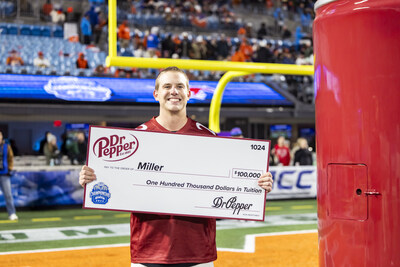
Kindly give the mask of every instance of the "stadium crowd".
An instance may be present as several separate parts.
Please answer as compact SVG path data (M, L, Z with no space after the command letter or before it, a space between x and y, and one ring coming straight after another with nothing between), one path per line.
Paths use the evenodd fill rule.
M310 0L264 1L245 1L235 0L220 1L204 0L158 1L131 0L118 3L118 54L122 56L171 58L211 60L313 65L312 39L310 34L313 16L312 8L315 1ZM102 34L107 30L107 8L104 2L92 1L91 5L78 19L71 7L65 7L48 0L42 7L42 19L61 25L66 22L76 20L79 25L80 38L70 38L71 42L79 40L82 44L79 51L67 54L68 60L64 60L66 53L61 49L57 54L40 51L31 55L27 60L23 60L16 49L8 51L9 55L6 61L2 61L5 66L0 68L0 72L12 73L14 69L6 66L24 66L31 64L35 67L34 72L40 74L97 76L147 78L154 78L159 70L130 68L106 68L98 58L87 57L88 53L106 51L106 34ZM238 78L239 81L260 82L274 81L304 102L309 103L313 101L312 77L303 77L276 75L264 75L256 74ZM192 70L188 72L190 80L219 80L223 73ZM263 21L258 21L258 26L245 14L249 12L263 14ZM155 18L143 14L159 15L163 18L163 26L148 22ZM211 26L212 18L218 18L218 25ZM183 22L184 18L189 18L190 24ZM75 64L63 64L71 59ZM17 69L17 72L27 73L22 69ZM294 21L294 26L287 26ZM81 69L88 69L84 73Z

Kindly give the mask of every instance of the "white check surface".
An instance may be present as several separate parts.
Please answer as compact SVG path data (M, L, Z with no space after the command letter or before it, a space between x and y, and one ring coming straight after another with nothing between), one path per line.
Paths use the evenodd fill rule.
M88 166L95 170L97 180L86 185L85 191L84 208L100 209L194 216L255 220L263 220L265 207L265 191L257 185L258 177L267 170L269 145L269 141L201 136L149 132L137 130L109 128L92 126L90 130L90 136L88 150Z

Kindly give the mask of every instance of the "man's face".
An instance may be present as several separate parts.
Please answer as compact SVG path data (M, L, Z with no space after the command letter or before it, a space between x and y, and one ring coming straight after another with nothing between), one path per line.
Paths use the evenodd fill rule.
M0 133L0 144L1 144L3 140L3 135L1 131Z
M160 109L164 111L174 112L178 112L184 110L189 99L191 94L190 90L187 87L187 81L185 75L178 72L170 71L162 74L159 78L159 88L153 91L153 95L156 101L160 102Z

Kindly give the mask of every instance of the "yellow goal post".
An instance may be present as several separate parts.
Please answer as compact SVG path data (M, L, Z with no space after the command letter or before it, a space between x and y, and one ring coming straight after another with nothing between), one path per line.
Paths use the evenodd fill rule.
M219 117L223 93L226 85L232 78L256 73L269 74L304 75L314 75L314 66L310 66L287 64L264 63L242 62L235 62L208 60L193 60L181 59L159 58L122 57L117 55L117 0L109 0L108 5L108 38L109 54L106 60L106 66L132 67L141 68L165 68L170 66L174 66L188 70L198 70L219 71L226 72L221 79L215 91L210 105L209 122L209 128L217 133L220 132Z

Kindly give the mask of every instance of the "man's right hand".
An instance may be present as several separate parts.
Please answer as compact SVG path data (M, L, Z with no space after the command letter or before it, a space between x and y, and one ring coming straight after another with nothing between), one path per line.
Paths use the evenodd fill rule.
M79 183L83 188L85 185L85 184L89 183L97 179L93 169L85 165L84 165L81 170L80 172L79 179Z

